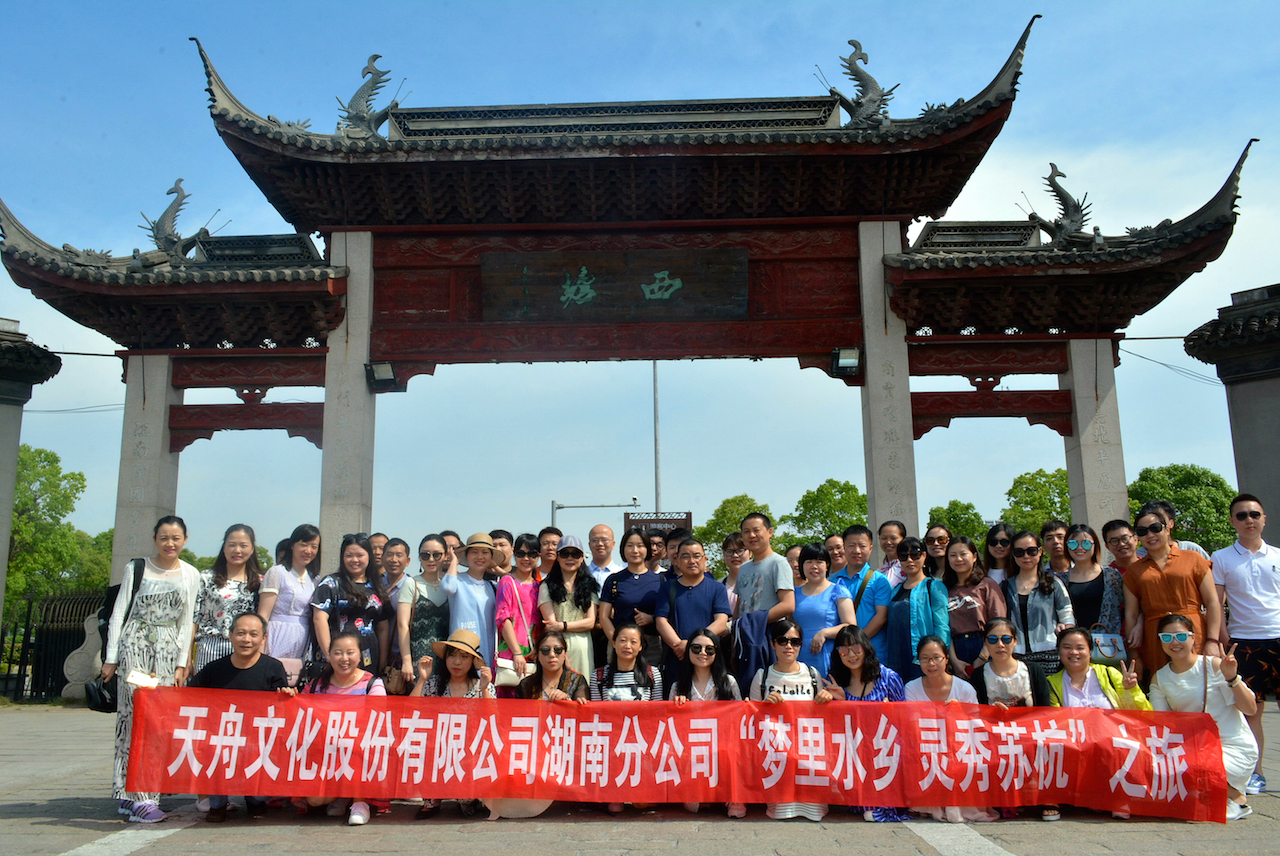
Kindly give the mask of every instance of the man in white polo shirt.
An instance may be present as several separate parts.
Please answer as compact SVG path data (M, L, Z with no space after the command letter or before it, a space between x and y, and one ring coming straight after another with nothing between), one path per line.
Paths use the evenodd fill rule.
M1229 651L1227 633L1236 647L1235 655L1239 663L1239 672L1258 699L1257 712L1247 718L1259 746L1257 766L1247 785L1249 795L1264 792L1268 789L1262 771L1263 730L1262 715L1266 694L1280 697L1280 550L1265 543L1262 537L1266 521L1264 509L1256 496L1241 493L1229 506L1230 522L1238 534L1238 540L1231 546L1215 552L1211 558L1213 576L1220 599L1230 604L1230 618L1222 639L1223 651Z

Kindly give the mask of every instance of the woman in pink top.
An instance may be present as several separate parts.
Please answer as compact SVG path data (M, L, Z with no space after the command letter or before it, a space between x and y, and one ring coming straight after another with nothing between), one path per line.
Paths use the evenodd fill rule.
M361 668L361 635L354 630L342 630L335 634L329 642L327 662L324 672L307 685L306 692L324 694L386 696L386 690L381 679ZM327 815L333 818L348 814L348 825L365 825L370 819L372 802L382 812L389 809L389 802L358 799L354 801L331 797L306 797L304 801L295 798L294 803L302 815L311 807L325 806Z
M514 565L512 572L501 579L497 585L495 618L498 639L496 658L509 659L518 678L522 679L532 673L532 652L542 629L542 619L537 602L541 580L537 572L540 549L537 537L527 533L516 537L513 548ZM499 698L519 698L516 686L502 686L497 689Z

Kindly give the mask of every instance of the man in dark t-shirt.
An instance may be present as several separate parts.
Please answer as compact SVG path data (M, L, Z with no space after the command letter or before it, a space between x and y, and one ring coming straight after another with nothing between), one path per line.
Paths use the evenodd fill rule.
M257 613L249 612L235 617L230 633L232 653L209 663L190 680L188 686L215 689L277 692L291 696L297 691L288 686L288 679L281 661L263 654L266 638L266 623ZM215 823L225 821L229 799L227 795L210 795L206 821ZM245 795L247 814L252 817L260 816L265 812L266 798L257 796Z

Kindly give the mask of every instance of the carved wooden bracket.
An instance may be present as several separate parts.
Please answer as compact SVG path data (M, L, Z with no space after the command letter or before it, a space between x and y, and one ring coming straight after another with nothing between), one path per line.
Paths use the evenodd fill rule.
M914 438L918 440L932 428L949 426L954 417L1024 417L1032 424L1044 424L1064 437L1073 436L1071 392L1063 390L1030 391L920 392L911 393Z
M291 437L303 437L321 449L324 403L291 403L260 403L201 405L174 405L169 408L170 452L180 452L197 439L211 439L215 431L223 430L285 429Z

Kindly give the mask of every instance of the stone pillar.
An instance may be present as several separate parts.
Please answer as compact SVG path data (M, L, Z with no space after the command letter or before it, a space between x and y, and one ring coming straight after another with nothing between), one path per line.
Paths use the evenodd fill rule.
M1073 410L1072 423L1073 435L1064 439L1072 518L1071 523L1086 522L1100 533L1103 525L1111 519L1128 518L1129 512L1114 369L1113 342L1109 339L1074 339L1069 341L1069 370L1059 376L1059 389L1071 391Z
M320 519L324 574L338 567L337 547L343 534L371 531L375 425L375 399L366 382L365 365L369 360L373 290L372 234L368 232L334 233L331 238L332 265L348 267L345 317L342 323L328 335L326 360Z
M120 583L126 565L132 558L154 555L153 528L161 517L175 514L179 469L179 454L170 451L169 407L183 403L184 392L171 386L172 359L164 354L135 354L127 357L125 364L126 393L112 555L111 584Z
M16 490L16 481L23 408L31 398L33 385L45 382L60 370L62 360L54 354L29 342L19 331L19 323L11 319L0 319L0 511L0 573L0 612L3 606L7 577L8 548L12 530L12 511Z
M885 281L883 255L901 252L900 223L884 221L859 223L860 285L864 337L862 406L864 449L867 483L869 525L874 530L886 520L895 519L905 523L910 533L919 535L919 528L913 443L914 439L905 323L889 308L889 292Z

